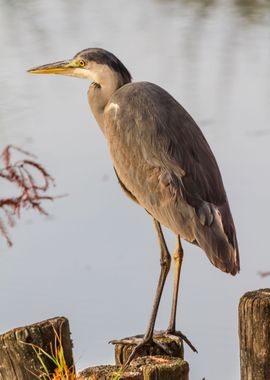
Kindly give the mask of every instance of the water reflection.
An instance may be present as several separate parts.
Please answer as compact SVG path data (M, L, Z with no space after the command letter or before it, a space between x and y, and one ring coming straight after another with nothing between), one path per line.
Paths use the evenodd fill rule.
M162 3L173 3L178 6L181 5L187 7L192 7L194 11L195 11L203 17L209 14L209 11L215 7L225 7L240 16L247 21L251 23L258 23L269 20L269 15L270 1L268 0L233 0L229 1L211 0L204 0L200 1L194 0L156 0L157 2Z
M54 219L46 222L28 213L13 234L14 248L8 252L0 240L0 299L2 303L1 330L64 313L70 318L78 367L113 360L112 349L105 343L110 339L142 332L148 315L159 268L157 246L150 219L141 210L124 198L117 185L103 139L90 113L86 98L87 82L57 77L30 77L25 74L27 67L70 57L82 48L100 46L112 51L122 59L137 80L150 80L164 87L185 106L199 123L211 145L220 164L237 227L242 260L242 272L236 279L223 275L210 265L202 253L189 245L185 245L186 252L181 291L179 326L199 347L199 355L195 357L185 350L191 366L192 379L238 380L237 301L244 291L268 285L256 272L269 270L268 248L262 236L268 235L269 191L269 129L270 110L269 106L270 44L269 1L208 1L160 0L128 2L121 0L110 2L104 0L86 1L9 1L0 0L0 36L2 64L0 74L0 150L10 142L37 154L40 160L57 181L57 194L69 193L69 197L53 204L49 210ZM171 283L169 283L161 306L158 327L166 327L171 298ZM173 248L174 238L168 234L169 245ZM66 291L55 292L60 286Z
M269 20L269 17L270 1L268 0L261 1L257 0L235 0L234 3L235 8L238 13L247 21L251 23L258 23L263 22Z

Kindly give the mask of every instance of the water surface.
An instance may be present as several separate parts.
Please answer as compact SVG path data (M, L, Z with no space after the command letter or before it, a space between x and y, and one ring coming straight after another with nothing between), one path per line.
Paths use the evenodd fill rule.
M240 296L246 291L269 286L269 277L260 278L257 271L270 269L268 241L269 226L270 100L270 1L201 1L159 0L128 2L123 0L107 1L29 1L21 2L0 0L1 69L0 74L0 149L11 143L32 151L56 179L55 194L70 193L67 197L46 206L52 217L46 219L28 211L10 234L15 246L9 250L1 239L0 272L1 331L57 315L66 315L70 320L78 368L113 361L113 349L107 344L108 340L143 332L148 319L159 271L159 252L152 222L147 214L123 195L116 181L104 140L89 109L86 95L88 82L76 79L54 76L31 76L25 73L27 68L53 61L70 58L82 48L98 46L113 51L130 70L135 80L148 80L161 85L180 101L200 125L215 154L221 169L238 233L242 270L239 276L234 278L219 271L211 265L201 250L188 244L184 244L185 258L181 281L178 327L189 336L200 352L197 356L186 349L186 357L191 367L191 379L239 380L237 321L237 307ZM158 328L166 327L171 303L172 275L166 287L157 323ZM174 237L168 230L166 234L170 248L174 248Z

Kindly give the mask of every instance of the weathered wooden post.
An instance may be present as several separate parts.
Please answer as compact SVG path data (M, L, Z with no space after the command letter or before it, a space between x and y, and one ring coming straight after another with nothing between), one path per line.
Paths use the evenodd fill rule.
M14 329L0 336L0 380L32 380L45 372L36 352L40 352L41 357L49 373L54 373L55 367L54 363L36 347L39 347L50 355L57 345L58 346L58 336L61 340L67 366L71 369L74 364L72 354L72 343L70 337L70 332L68 320L63 317L57 317L45 321L28 326Z
M260 290L248 292L241 297L239 305L239 328L240 352L241 380L270 380L270 289L260 289Z
M134 345L115 344L115 349L116 365L105 365L88 368L75 375L75 371L72 353L72 345L68 320L63 317L58 317L31 325L14 329L4 334L0 335L0 380L32 380L36 378L51 378L60 379L59 368L57 369L53 360L48 355L55 357L61 352L64 356L66 367L70 371L70 375L64 377L70 380L102 380L110 380L114 379L129 380L188 380L189 372L189 368L188 363L183 360L183 345L180 339L176 341L168 337L156 336L155 340L159 342L166 350L171 352L171 356L164 356L164 352L157 346L149 351L149 348L143 348L138 355L124 371L123 367Z

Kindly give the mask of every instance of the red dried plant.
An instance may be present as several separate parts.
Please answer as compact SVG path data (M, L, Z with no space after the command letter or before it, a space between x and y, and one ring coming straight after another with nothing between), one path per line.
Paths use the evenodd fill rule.
M41 205L42 201L47 200L52 200L56 197L45 195L49 188L54 185L54 180L46 170L38 163L32 160L34 156L28 152L14 146L10 145L5 148L0 157L0 164L2 161L2 169L0 165L0 181L5 180L15 185L18 195L7 198L0 198L0 233L6 240L10 247L12 244L7 231L7 226L14 226L16 218L20 217L22 209L33 209L44 215L48 215L47 213ZM12 152L16 152L23 156L23 159L13 161L12 156ZM37 176L40 179L37 181Z

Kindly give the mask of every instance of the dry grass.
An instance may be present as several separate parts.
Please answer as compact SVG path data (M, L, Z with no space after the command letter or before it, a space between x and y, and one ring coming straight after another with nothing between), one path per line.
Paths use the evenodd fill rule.
M35 352L39 361L41 365L42 369L38 375L34 374L35 378L43 380L76 380L76 374L74 365L70 367L67 365L61 337L61 331L59 335L53 326L55 339L54 343L50 345L50 352L47 352L43 349L33 344L30 344ZM55 369L53 373L51 373L46 364L44 358L48 359Z

